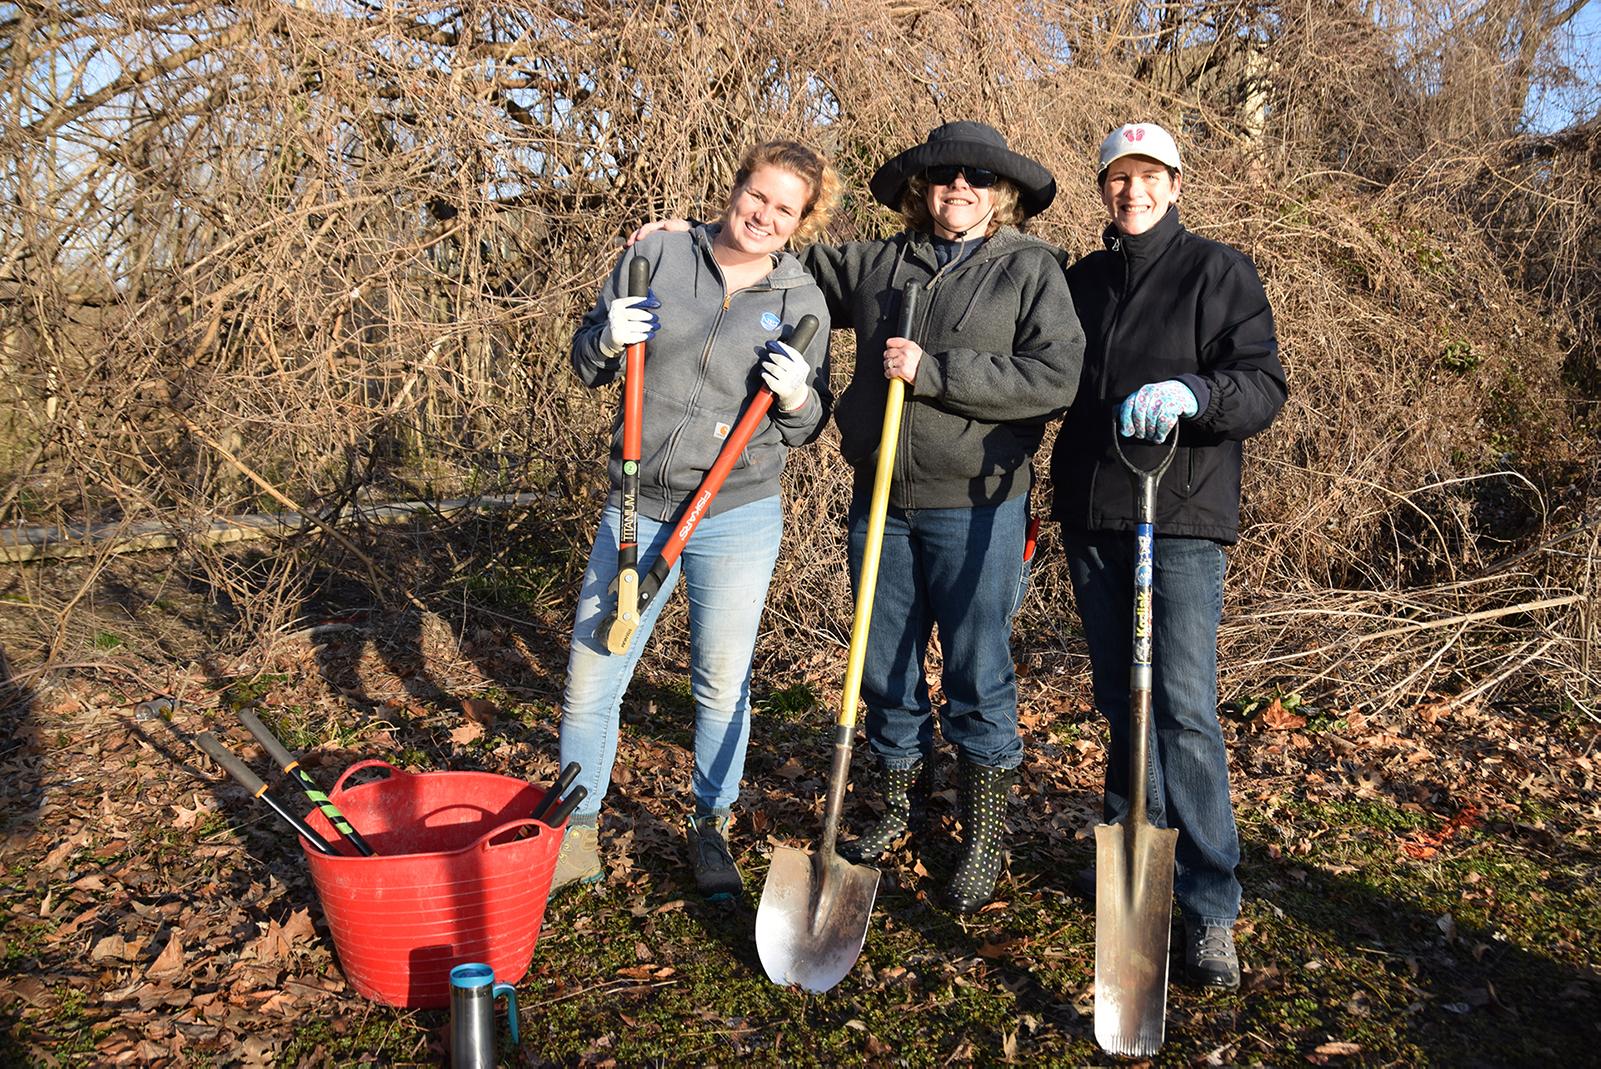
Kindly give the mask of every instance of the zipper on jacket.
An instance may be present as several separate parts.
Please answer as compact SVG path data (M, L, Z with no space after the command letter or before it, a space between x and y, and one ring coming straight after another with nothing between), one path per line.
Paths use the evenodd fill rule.
M1102 361L1104 371L1099 386L1099 400L1104 402L1110 399L1108 395L1112 376L1109 351L1124 309L1128 301L1132 280L1132 267L1123 241L1119 240L1112 251L1120 258L1123 268L1123 284L1119 290L1105 334ZM1092 465L1086 508L1085 523L1088 530L1095 530L1095 488L1099 481L1100 468L1106 463L1104 453ZM1115 437L1120 431L1114 426L1112 433Z
M914 495L915 486L912 476L912 454L911 443L916 406L908 404L903 409L896 461L906 502L904 507L908 509L917 507ZM914 333L929 321L934 297L933 291L938 284L963 266L977 265L983 250L978 250L973 256L947 264L937 269L923 288L925 299L913 324ZM972 309L972 304L952 329L956 331ZM999 257L982 260L986 268L999 262ZM911 391L911 384L907 383L906 390ZM978 297L976 285L974 303Z
M686 493L694 490L694 485L685 487L681 490L671 483L672 464L683 432L692 421L708 373L711 357L725 313L729 310L734 293L725 293L721 306L707 335L699 363L699 372L683 418L664 440L661 467L661 481L663 488L671 494L677 492ZM761 284L736 291L740 293L769 293L776 291L771 285Z

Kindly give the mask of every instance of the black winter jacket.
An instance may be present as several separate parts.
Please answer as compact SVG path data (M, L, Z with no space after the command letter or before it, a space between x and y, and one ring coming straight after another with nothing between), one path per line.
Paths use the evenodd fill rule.
M1267 428L1286 399L1286 376L1279 359L1273 319L1260 279L1250 259L1230 246L1194 235L1181 226L1176 205L1149 232L1129 237L1108 226L1104 250L1087 255L1067 270L1067 279L1086 338L1084 372L1076 400L1054 445L1051 468L1054 493L1052 517L1074 532L1129 531L1136 526L1133 482L1113 451L1114 418L1123 399L1144 384L1177 378L1192 389L1200 406L1196 416L1180 421L1178 453L1158 487L1156 533L1208 538L1228 545L1238 541L1242 440ZM1125 450L1133 462L1153 467L1168 446L1125 440Z
M886 341L897 334L902 287L914 278L924 287L912 337L926 353L906 394L890 500L897 508L943 508L994 505L1029 491L1032 477L1030 461L1049 421L1067 410L1079 382L1083 337L1062 272L1061 251L1046 243L1003 226L968 258L940 269L928 234L908 230L886 240L811 246L800 256L828 303L834 326L855 328L855 373L835 408L844 459L854 468L857 494L871 490L888 388L882 361Z

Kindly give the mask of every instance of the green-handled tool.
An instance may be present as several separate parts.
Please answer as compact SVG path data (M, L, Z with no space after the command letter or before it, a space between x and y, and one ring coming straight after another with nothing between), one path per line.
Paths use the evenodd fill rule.
M250 709L240 709L238 718L262 746L277 766L299 786L308 799L319 808L331 825L363 856L372 856L376 853L299 763L299 759L290 753Z
M209 756L221 766L254 797L261 800L306 840L317 852L329 855L338 855L337 851L313 829L268 792L267 785L233 754L227 750L211 732L202 732L196 739L197 745Z

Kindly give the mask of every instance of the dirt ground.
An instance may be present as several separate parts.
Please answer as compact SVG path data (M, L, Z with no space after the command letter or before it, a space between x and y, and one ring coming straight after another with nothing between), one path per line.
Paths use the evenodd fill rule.
M438 601L427 612L386 613L362 598L324 597L258 652L218 653L215 604L158 559L122 559L82 599L48 673L30 674L52 641L43 607L63 603L85 570L18 571L0 580L0 626L11 684L1 737L0 1060L7 1064L262 1065L439 1064L447 1014L390 1009L348 987L296 838L194 748L197 734L213 730L264 777L269 763L235 716L248 707L279 733L325 790L352 761L377 756L407 770L480 769L546 783L553 775L566 617L559 597L531 607ZM603 824L606 882L553 899L528 973L518 981L522 1044L501 1049L511 1065L1107 1063L1092 1041L1094 909L1070 893L1068 874L1091 860L1103 750L1079 655L1020 637L1021 695L1029 752L1010 812L1012 854L998 902L970 921L948 914L937 893L954 860L951 778L940 783L936 833L888 863L860 964L829 994L809 997L767 983L752 945L755 908L774 844L813 845L819 833L828 731L845 657L833 642L795 655L765 643L758 660L756 721L735 845L749 893L731 906L699 901L682 847L691 712L674 643L648 655L627 704L616 779ZM1235 708L1226 723L1245 853L1240 947L1248 973L1239 993L1171 992L1161 1064L1581 1064L1601 1041L1601 855L1595 720L1577 708L1501 707L1420 694L1410 709L1370 718L1356 701L1313 709L1277 694ZM275 794L310 809L272 775Z

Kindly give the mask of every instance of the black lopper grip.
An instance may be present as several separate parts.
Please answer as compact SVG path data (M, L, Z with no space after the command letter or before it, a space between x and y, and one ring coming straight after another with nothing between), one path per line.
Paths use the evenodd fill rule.
M530 815L533 820L542 820L576 778L581 769L578 762L570 762L563 770L557 779L541 798Z
M560 827L568 818L578 805L587 795L587 788L578 785L542 821L551 827Z
M207 731L197 736L196 741L200 748L252 794L258 796L262 795L266 790L266 785L253 771L223 746L211 732Z
M794 327L785 342L797 350L803 351L810 345L818 330L819 322L816 316L809 314L802 317Z
M264 749L273 761L279 768L287 770L298 761L266 727L250 709L240 709L237 714L240 721Z
M897 331L899 337L912 339L917 308L921 295L921 284L914 280L907 282L904 286Z

